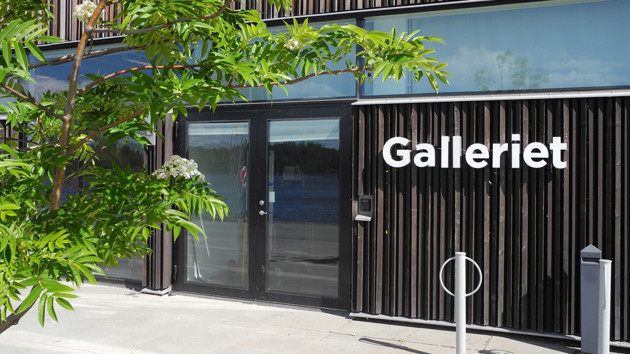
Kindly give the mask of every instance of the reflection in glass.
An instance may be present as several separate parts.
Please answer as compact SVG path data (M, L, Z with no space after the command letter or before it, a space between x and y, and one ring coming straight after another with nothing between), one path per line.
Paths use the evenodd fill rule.
M229 216L222 221L213 222L212 218L207 214L192 220L205 231L206 237L200 236L197 242L191 235L187 235L187 272L187 281L246 289L248 282L247 220L248 216L247 203L248 184L247 177L247 170L249 154L249 125L245 122L231 122L229 123L189 123L189 158L197 162L199 171L205 175L205 180L211 183L214 190L223 197L229 208Z
M339 121L335 119L325 120L305 120L269 121L268 162L268 212L267 249L267 290L287 293L334 297L338 296L339 234Z
M445 69L452 74L451 85L440 85L440 93L502 91L626 86L630 85L630 42L627 36L630 31L630 1L621 0L585 1L552 1L534 2L456 10L435 11L405 15L375 17L366 19L365 28L389 32L394 27L398 33L422 30L421 35L441 37L446 43L426 42L427 47L437 50L432 56L449 66ZM376 80L363 86L362 95L430 94L434 93L424 78L419 84L409 76L397 82L393 80Z

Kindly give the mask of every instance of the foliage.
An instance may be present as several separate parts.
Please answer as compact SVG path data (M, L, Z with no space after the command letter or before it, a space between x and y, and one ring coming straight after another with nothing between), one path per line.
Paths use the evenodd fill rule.
M433 50L424 47L425 42L439 39L404 33L368 31L354 25L327 25L316 30L305 21L288 23L284 32L272 34L256 11L234 10L220 0L99 0L72 58L47 58L36 44L62 41L45 35L52 15L49 1L10 0L0 10L2 21L0 29L0 94L10 98L0 109L6 115L5 132L12 133L1 139L0 154L0 325L11 322L37 303L40 322L43 326L46 313L57 321L55 306L72 309L69 299L75 296L65 280L78 287L86 280L94 282L93 272L102 273L98 265L115 266L118 258L151 252L145 245L152 232L163 224L177 237L183 228L197 237L200 231L189 218L205 211L222 219L228 207L201 177L192 173L164 178L115 166L105 169L96 163L101 152L96 146L112 146L123 139L134 139L143 144L149 143L142 132L158 132L158 127L170 111L173 117L187 114L188 106L216 108L222 100L246 100L239 90L246 87L264 87L271 93L273 85L283 87L315 76L351 72L361 81L375 77L399 79L408 73L418 80L424 77L437 93L438 81L448 83L445 65L428 56ZM125 35L122 45L145 54L150 65L133 67L114 73L89 73L89 84L78 87L78 74L82 61L112 53L118 49L106 49L93 52L87 48L91 37L100 33ZM25 82L35 83L31 70L41 65L54 65L69 61L73 62L67 90L34 97ZM98 15L108 6L117 7L118 17L112 22L103 22ZM346 60L354 48L359 48L356 60ZM71 184L78 179L83 180L83 188ZM288 1L276 0L275 5L288 6ZM69 185L77 190L61 195ZM38 61L29 63L27 51Z

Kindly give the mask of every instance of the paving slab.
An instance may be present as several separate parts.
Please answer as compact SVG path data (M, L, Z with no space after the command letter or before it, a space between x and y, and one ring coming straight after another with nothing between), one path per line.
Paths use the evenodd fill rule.
M97 354L126 353L146 354L153 353L301 353L312 354L341 352L366 354L395 353L455 353L455 329L420 325L353 319L345 312L260 303L175 293L171 296L148 295L126 288L108 285L91 286L86 285L77 293L81 296L72 302L77 312L58 310L59 324L48 318L45 328L39 327L36 311L29 312L20 323L0 335L0 354L92 353ZM576 343L570 344L530 337L502 335L472 331L467 334L467 353L577 353Z

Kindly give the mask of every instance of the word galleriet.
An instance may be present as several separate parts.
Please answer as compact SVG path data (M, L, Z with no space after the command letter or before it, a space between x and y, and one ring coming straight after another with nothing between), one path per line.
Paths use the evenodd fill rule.
M462 146L462 136L442 136L438 148L441 154L440 163L440 168L460 168L463 154L468 165L477 169L484 168L490 163L493 168L501 168L501 158L504 153L511 154L511 168L520 168L521 157L526 165L533 168L541 168L546 166L551 154L551 162L556 169L563 169L567 167L567 162L562 160L562 151L567 150L567 144L562 142L561 137L554 137L548 147L544 143L534 142L527 144L521 152L520 134L512 134L512 143L497 143L491 144L491 150L483 144L475 143L467 147L464 153ZM399 168L409 165L412 160L412 150L406 147L410 145L411 140L401 137L393 137L384 144L383 151L383 158L389 166ZM436 167L436 146L426 143L420 143L415 146L416 153L413 157L413 163L418 167Z

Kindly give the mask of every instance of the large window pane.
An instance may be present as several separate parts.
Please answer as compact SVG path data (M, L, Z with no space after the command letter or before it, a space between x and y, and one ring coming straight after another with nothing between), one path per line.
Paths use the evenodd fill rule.
M442 37L446 44L426 42L429 47L436 49L435 58L450 65L446 68L453 76L450 86L441 85L440 93L473 92L625 86L630 85L630 40L628 36L630 32L630 2L621 0L587 2L577 1L570 3L566 1L539 2L417 14L368 18L365 25L369 29L388 31L395 27L399 32L409 32L420 29L422 35ZM363 95L427 94L433 92L427 82L417 83L408 78L397 82L389 80L384 83L379 80L364 85Z

